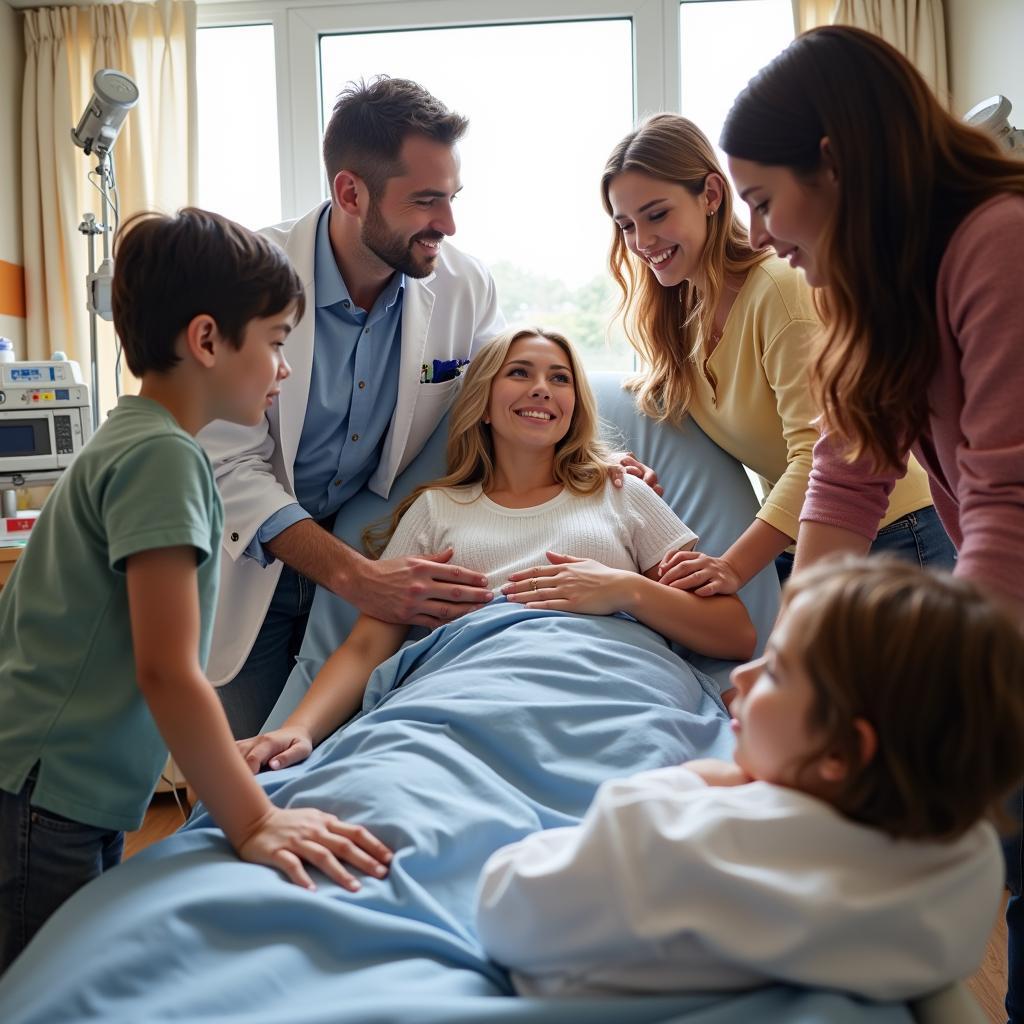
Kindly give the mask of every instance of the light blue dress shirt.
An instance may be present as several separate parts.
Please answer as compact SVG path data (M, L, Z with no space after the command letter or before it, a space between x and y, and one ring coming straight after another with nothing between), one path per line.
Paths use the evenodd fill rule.
M385 436L397 402L400 361L402 309L406 277L397 271L368 313L353 302L335 260L328 231L330 207L326 207L317 226L314 257L315 309L314 348L308 402L294 466L296 502L279 510L262 524L245 552L265 566L274 560L262 546L294 523L306 518L320 520L333 514L364 485L378 465Z

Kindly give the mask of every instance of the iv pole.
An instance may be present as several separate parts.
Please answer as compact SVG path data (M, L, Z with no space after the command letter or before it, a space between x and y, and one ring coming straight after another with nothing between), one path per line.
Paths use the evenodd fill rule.
M118 206L109 193L117 194L113 160L110 153L127 113L138 103L139 92L135 83L127 74L111 69L99 69L94 76L92 96L76 127L71 132L72 141L89 155L94 153L97 159L98 190L101 196L101 223L90 213L85 213L78 229L88 240L87 308L90 316L90 351L92 391L91 407L94 432L99 427L99 384L97 316L112 320L111 295L113 269L110 240L112 231L109 214L113 213L113 231L117 228ZM95 235L103 235L103 259L97 269L95 261ZM115 373L116 394L120 396L121 385L119 373Z
M91 410L93 431L97 431L99 424L99 379L98 360L97 315L90 300L86 303L89 310L89 327L91 378ZM92 279L95 272L95 236L102 233L105 241L107 237L106 228L97 224L95 214L85 213L78 227L79 232L88 237L88 280Z

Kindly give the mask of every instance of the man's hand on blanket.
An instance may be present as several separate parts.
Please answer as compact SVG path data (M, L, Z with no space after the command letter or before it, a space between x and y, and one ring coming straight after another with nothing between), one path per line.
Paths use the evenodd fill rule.
M317 888L302 864L311 864L344 888L354 892L361 888L361 883L342 866L342 861L378 878L386 876L393 853L364 827L340 820L336 816L311 808L285 809L274 807L245 839L235 844L238 854L243 860L275 867L281 871L294 883L311 891Z
M620 458L619 466L611 468L609 475L614 486L622 488L623 484L623 477L628 474L636 476L653 489L659 496L663 495L664 489L658 482L658 474L651 468L646 466L638 460L632 452L628 452Z
M366 561L365 578L361 582L358 598L352 600L364 614L391 623L436 627L478 609L492 600L493 594L487 587L487 576L448 563L454 552L450 549L421 557L405 557Z
M697 596L704 597L734 594L740 589L742 582L736 570L724 558L711 556L695 551L673 551L665 557L659 567L660 572L659 581L680 590L693 591Z
M288 767L306 759L311 752L314 744L308 730L297 727L285 727L254 737L236 741L238 749L250 770L255 774L265 765L274 771Z
M682 766L700 777L710 786L734 786L743 785L753 781L735 762L708 758L685 761Z
M550 609L597 615L611 614L624 608L628 602L624 589L636 583L636 574L610 568L593 559L581 559L549 551L546 556L552 564L533 568L510 574L509 581L501 590L509 600L524 604L529 608Z

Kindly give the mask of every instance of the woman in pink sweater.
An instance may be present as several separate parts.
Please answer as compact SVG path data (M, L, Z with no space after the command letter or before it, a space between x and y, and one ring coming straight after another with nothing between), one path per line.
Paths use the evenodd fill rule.
M732 106L721 139L737 189L752 210L752 243L770 244L816 286L825 328L812 370L812 384L823 416L798 537L797 566L837 551L867 551L891 490L912 452L928 472L935 504L959 553L956 574L969 576L1024 613L1024 164L1003 156L994 141L949 116L908 61L876 36L849 27L829 26L805 33L753 79ZM1008 843L1010 980L1007 1008L1011 1021L1024 1021L1024 912L1020 898L1021 842Z

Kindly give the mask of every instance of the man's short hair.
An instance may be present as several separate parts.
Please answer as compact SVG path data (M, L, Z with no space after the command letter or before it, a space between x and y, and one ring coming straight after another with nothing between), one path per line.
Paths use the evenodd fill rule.
M371 198L378 199L382 194L388 179L404 172L399 156L404 139L411 134L419 134L448 146L454 145L464 134L468 126L468 119L451 111L440 101L416 83L409 80L380 75L369 81L350 82L338 97L324 134L323 153L326 172L333 194L333 179L342 170L352 171L366 182Z
M300 319L305 309L303 285L283 250L269 240L220 215L196 208L184 208L174 216L145 212L133 216L122 226L115 241L115 265L112 289L113 319L130 371L137 376L171 369L181 359L176 352L176 340L196 315L207 314L215 320L221 334L238 349L242 344L245 327L253 319L274 316L295 305Z

